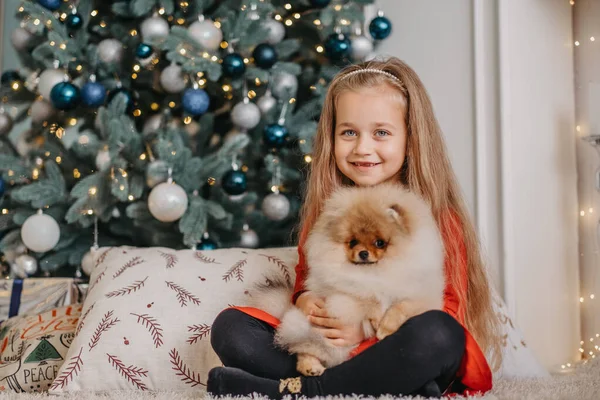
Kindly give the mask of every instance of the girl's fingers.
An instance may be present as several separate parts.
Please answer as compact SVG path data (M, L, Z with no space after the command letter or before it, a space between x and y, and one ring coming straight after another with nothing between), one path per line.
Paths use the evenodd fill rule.
M331 328L338 329L342 327L341 323L338 319L334 318L322 317L313 315L309 317L309 321L314 325L315 325L326 328Z
M323 318L327 318L328 317L327 312L325 309L321 308L314 308L311 312L311 314L310 315Z
M316 328L315 328L318 332L326 338L329 339L340 339L341 337L341 332L337 329Z
M323 299L322 298L319 298L315 301L315 305L320 308L323 309L325 308L325 303Z
M329 339L328 337L327 341L331 344L335 346L342 347L347 346L349 345L345 339L340 338L334 339Z

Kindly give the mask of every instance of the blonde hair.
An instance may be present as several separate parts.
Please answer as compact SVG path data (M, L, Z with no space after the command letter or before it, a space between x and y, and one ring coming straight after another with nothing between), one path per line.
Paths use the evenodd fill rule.
M474 337L484 352L490 356L492 367L497 370L501 361L498 318L493 309L490 287L480 252L480 243L463 201L459 186L448 157L442 133L434 114L432 105L425 87L417 75L407 64L396 58L383 61L372 61L346 67L332 81L327 92L313 145L312 161L305 188L305 197L300 215L302 231L300 241L304 239L322 210L324 202L338 186L352 184L337 168L334 156L334 135L336 120L335 102L343 91L375 87L385 84L398 89L403 95L407 130L406 158L398 178L412 191L422 196L430 205L441 232L463 232L464 243L454 240L445 240L447 258L452 256L451 265L460 265L461 252L466 250L468 285L466 292L461 284L460 273L449 274L458 296L466 327Z

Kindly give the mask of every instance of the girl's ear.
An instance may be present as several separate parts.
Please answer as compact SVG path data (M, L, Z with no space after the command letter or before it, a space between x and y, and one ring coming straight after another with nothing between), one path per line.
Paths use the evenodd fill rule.
M393 204L387 209L387 213L391 220L393 222L397 225L402 233L408 235L410 232L410 226L406 211L403 207L398 204Z

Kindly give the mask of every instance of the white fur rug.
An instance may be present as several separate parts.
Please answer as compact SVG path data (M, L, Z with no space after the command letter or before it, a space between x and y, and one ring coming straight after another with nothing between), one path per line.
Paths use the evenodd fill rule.
M577 368L575 373L540 379L502 379L497 381L493 390L484 396L480 397L471 397L468 399L495 400L561 400L565 399L588 400L600 400L600 360L596 360ZM6 393L0 394L0 400L29 400L54 398L58 400L67 399L84 399L99 400L104 399L127 400L144 400L148 399L165 400L179 399L184 400L206 399L213 400L202 391L198 390L197 392L184 393L158 392L147 393L143 392L112 392L103 394L95 393L74 393L70 395L58 397L45 394L24 394ZM358 399L359 397L349 397L329 396L327 400L347 400ZM381 396L378 400L401 400L392 396ZM465 400L465 397L455 397L456 400ZM257 395L256 399L266 399ZM224 400L233 400L233 398L224 398Z

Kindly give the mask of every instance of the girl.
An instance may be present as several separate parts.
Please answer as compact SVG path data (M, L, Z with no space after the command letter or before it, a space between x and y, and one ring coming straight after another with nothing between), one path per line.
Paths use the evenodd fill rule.
M262 311L251 308L227 309L217 317L212 328L211 343L225 366L210 370L207 390L214 395L246 395L256 392L276 399L291 393L310 397L322 395L419 395L437 397L449 393L465 394L489 391L493 385L491 371L484 354L488 354L496 367L501 362L497 332L498 322L492 308L489 284L484 269L475 230L468 217L426 89L414 71L399 59L392 58L386 61L372 61L344 68L331 82L324 104L315 140L312 168L308 178L306 195L301 214L301 229L295 293L292 300L309 318L312 324L335 345L358 345L351 359L317 377L298 376L295 357L273 346L274 331L279 321ZM410 319L398 331L379 342L363 341L360 326L344 326L326 314L323 301L302 289L307 267L302 246L326 199L336 187L343 185L376 185L387 180L398 180L428 201L443 237L446 252L445 265L446 284L443 311L430 311Z

